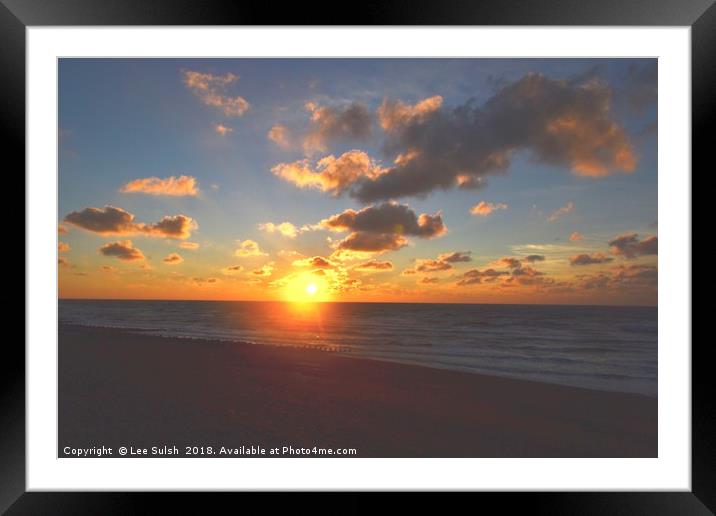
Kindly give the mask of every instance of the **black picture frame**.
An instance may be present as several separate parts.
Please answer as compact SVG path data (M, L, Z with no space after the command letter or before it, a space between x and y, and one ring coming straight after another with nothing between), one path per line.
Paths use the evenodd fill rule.
M3 143L5 154L18 170L25 167L25 30L27 26L150 25L345 25L347 20L352 25L578 25L691 26L692 53L692 168L706 161L706 152L714 144L708 128L716 103L716 7L713 0L603 0L596 2L562 0L412 1L364 1L347 17L341 17L334 6L288 2L278 7L268 3L184 0L0 0L0 60L3 79L0 83L0 119L8 130ZM692 345L692 492L534 493L486 493L479 496L499 503L500 511L527 510L541 514L711 514L716 511L716 439L711 362L706 358L711 342L705 341ZM19 342L7 338L3 350L0 407L0 510L12 514L122 514L147 512L149 497L160 497L166 511L169 495L138 493L25 493L25 353ZM194 501L183 495L176 497L184 510L207 513L206 496ZM358 498L354 496L341 502L342 513L374 505L370 497ZM315 509L315 502L306 500L293 507Z

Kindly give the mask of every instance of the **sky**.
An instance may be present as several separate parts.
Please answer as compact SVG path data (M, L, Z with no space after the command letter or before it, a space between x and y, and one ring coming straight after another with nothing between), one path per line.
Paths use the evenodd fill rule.
M657 60L647 59L63 59L59 63L58 159L59 163L58 273L60 298L260 300L657 305Z

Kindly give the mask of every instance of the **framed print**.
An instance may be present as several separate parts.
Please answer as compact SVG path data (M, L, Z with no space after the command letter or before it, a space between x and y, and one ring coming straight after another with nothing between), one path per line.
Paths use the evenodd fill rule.
M365 10L350 27L276 13L247 16L234 6L156 2L153 9L81 2L5 2L2 8L5 116L12 126L9 149L27 169L26 342L6 376L3 442L4 507L12 514L98 510L107 502L131 512L140 495L71 494L61 491L531 491L505 504L528 503L539 512L630 512L707 514L715 507L709 363L691 340L691 169L706 147L705 119L712 110L714 6L696 0L676 10L667 2L644 9L636 1L598 10L539 1L514 12L495 5L427 7L405 15L391 4Z

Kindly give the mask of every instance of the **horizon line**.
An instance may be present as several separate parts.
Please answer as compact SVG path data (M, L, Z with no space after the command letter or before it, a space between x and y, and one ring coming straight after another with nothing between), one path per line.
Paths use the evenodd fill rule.
M230 299L173 299L151 298L94 298L72 297L65 298L57 297L58 301L109 301L154 302L158 301L165 302L227 302L260 303L290 303L313 304L328 304L332 303L351 304L433 304L456 305L493 305L516 306L569 306L592 307L624 307L647 308L658 308L658 304L653 305L631 304L599 304L577 303L568 304L562 303L503 303L495 302L491 303L481 302L452 302L416 301L304 301L270 300Z

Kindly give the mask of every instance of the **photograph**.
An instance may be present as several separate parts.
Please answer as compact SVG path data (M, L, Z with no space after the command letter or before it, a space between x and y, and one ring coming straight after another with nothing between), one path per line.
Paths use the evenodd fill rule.
M57 458L652 458L659 457L658 392L658 58L285 57L197 58L57 58ZM48 184L54 181L54 170L44 170Z

